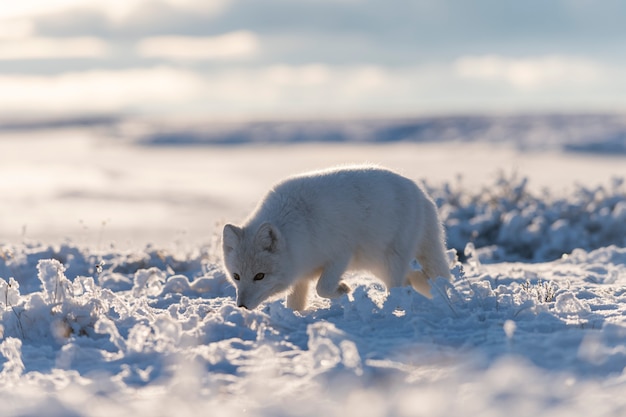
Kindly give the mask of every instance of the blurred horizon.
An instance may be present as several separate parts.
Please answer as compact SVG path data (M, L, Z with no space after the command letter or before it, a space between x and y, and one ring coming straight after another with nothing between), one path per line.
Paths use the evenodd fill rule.
M626 113L626 29L620 20L626 13L626 3L616 1L564 0L548 3L538 0L509 4L488 0L465 2L454 0L401 0L391 3L380 0L210 0L115 0L104 2L81 0L25 0L0 6L0 111L2 122L26 120L74 120L93 117L140 117L225 120L230 119L299 119L416 117L437 115L546 113L553 114Z

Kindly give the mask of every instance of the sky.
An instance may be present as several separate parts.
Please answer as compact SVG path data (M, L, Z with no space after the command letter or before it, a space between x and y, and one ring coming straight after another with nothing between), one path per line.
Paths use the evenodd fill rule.
M532 0L513 2L496 0L263 0L22 0L0 4L0 119L122 114L211 118L230 117L322 117L519 112L618 112L626 110L626 2L619 0Z

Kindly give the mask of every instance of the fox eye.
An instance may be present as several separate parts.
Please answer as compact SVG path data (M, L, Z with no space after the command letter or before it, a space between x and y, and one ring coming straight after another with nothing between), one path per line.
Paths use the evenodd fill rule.
M241 280L240 279L240 275L236 273L233 274L233 279L237 281Z
M254 277L254 281L258 281L262 280L265 276L265 274L263 273L257 273Z

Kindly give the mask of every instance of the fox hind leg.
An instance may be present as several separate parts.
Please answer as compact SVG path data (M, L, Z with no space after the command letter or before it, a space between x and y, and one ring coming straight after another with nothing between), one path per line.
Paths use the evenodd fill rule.
M419 292L426 296L431 297L431 286L428 280L434 280L440 277L449 280L451 279L450 271L448 265L443 244L438 239L433 242L422 243L418 248L416 258L422 269L420 270L411 270L407 276L407 281Z
M407 275L407 282L417 291L428 298L432 298L431 291L431 286L429 282L429 279L423 271L410 271Z
M408 259L411 257L407 254L401 254L394 246L390 246L387 250L385 256L383 266L380 271L379 276L388 288L402 286L406 284L404 278L407 273L409 265Z
M437 277L441 277L450 280L451 276L448 261L445 252L445 248L443 244L437 241L425 244L420 247L416 256L418 261L422 267L423 273L430 279L436 279Z

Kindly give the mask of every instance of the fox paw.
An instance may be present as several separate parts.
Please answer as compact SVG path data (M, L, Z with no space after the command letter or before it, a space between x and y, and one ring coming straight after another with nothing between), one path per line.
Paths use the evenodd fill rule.
M332 286L326 287L321 285L318 281L317 292L320 297L327 298L331 299L341 297L342 295L350 293L352 289L348 285L343 282L339 282L335 288L335 284Z
M337 290L338 294L342 295L347 294L348 294L351 292L351 288L345 283L344 282L340 282L338 287Z

